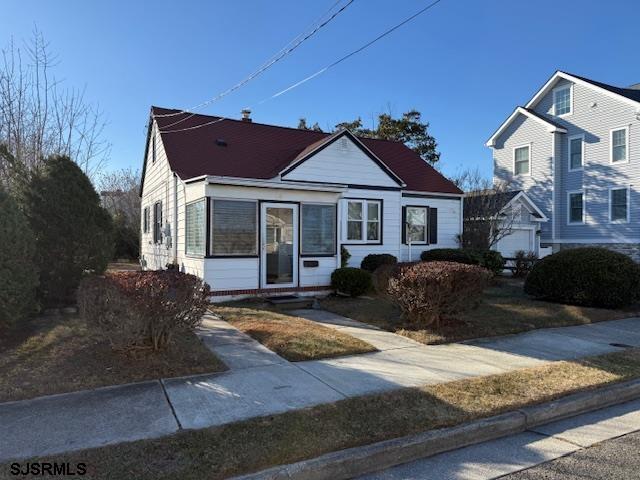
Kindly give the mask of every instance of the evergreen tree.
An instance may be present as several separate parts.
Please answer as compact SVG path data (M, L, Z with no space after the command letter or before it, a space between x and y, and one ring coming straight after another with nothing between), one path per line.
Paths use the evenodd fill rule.
M73 300L76 289L84 272L88 271L103 272L112 256L112 224L110 216L100 205L99 197L89 179L71 159L65 156L54 156L46 159L43 167L31 174L18 198L22 199L22 205L36 238L36 249L35 262L40 275L39 296L46 306L62 305Z

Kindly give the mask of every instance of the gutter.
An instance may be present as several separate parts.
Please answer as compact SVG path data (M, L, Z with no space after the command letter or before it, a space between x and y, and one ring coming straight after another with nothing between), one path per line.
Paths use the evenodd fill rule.
M204 176L195 177L184 181L184 183L192 183L204 181L208 184L239 186L278 189L298 190L327 192L340 193L345 192L349 187L344 184L320 184L301 182L290 183L283 181L244 178L221 176L212 176L202 175Z

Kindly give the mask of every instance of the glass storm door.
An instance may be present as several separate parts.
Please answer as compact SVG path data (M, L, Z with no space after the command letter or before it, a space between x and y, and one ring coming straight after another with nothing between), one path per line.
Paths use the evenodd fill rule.
M262 288L292 287L297 286L298 264L298 206L294 204L280 203L261 203L261 280Z

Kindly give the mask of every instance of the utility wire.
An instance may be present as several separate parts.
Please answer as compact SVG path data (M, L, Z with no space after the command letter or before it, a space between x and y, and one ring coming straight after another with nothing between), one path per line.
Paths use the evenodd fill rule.
M377 42L432 8L443 0L435 0L414 14L397 24L387 30L368 42L314 73L278 92L260 101L256 105L262 104L269 100L280 96L309 81L366 49ZM202 124L196 125L183 129L168 130L162 131L162 133L177 132L199 128L215 123L224 119L223 118Z
M319 18L320 23L315 22L316 26L312 31L300 38L304 34L299 35L273 57L246 78L219 94L195 106L188 110L182 110L178 112L156 115L159 117L170 117L186 113L192 114L166 126L165 128L169 128L190 118L194 115L192 111L205 107L237 90L259 76L276 63L297 49L303 43L312 37L319 31L328 24L352 4L356 0L350 0L339 9L331 15L327 20L320 21L339 4L341 0L338 0L324 15Z

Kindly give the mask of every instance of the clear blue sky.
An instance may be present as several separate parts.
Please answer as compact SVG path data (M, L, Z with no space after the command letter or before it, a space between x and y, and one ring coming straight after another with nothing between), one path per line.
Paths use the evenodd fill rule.
M640 3L636 0L573 0L561 2L554 0L443 0L439 5L359 55L285 95L254 108L253 119L258 122L295 126L300 116L326 127L360 116L367 122L378 112L390 108L395 115L414 107L422 112L439 144L443 172L451 174L462 168L477 167L491 175L491 154L483 143L516 105L525 103L557 68L620 86L640 82L638 26ZM106 137L113 145L109 168L140 167L144 146L144 128L150 105L189 108L233 85L291 40L331 6L335 0L295 1L262 0L224 1L63 1L3 0L0 19L0 45L5 45L12 35L17 41L27 39L36 24L59 57L57 76L78 87L86 87L87 99L100 104L109 118ZM241 107L252 105L321 68L426 5L428 1L406 0L356 0L343 14L285 60L236 93L208 107L204 112L238 118Z

